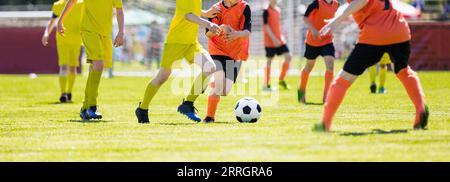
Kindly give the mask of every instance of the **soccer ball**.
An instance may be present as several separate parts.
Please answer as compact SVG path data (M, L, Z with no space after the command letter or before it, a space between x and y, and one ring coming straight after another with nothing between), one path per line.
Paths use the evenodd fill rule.
M240 99L237 103L235 107L235 115L237 120L242 123L253 123L257 122L261 115L262 110L260 105L256 99L250 97L247 97Z

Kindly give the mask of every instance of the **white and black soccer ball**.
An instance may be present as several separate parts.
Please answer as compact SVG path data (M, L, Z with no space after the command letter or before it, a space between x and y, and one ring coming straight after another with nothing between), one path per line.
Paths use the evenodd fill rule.
M256 99L250 97L247 97L240 99L237 103L235 107L235 115L237 120L242 123L253 123L257 122L261 115L262 110L260 105Z

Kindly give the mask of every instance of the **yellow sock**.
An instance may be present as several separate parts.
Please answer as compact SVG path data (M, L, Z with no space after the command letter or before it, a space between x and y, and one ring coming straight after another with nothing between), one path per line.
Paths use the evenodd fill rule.
M97 105L98 87L99 89L100 80L102 75L102 71L100 71L92 69L89 74L88 82L86 92L87 90L87 105L88 107L95 106Z
M387 70L387 66L384 66L384 68L380 67L380 87L384 87L386 79Z
M72 90L74 85L76 74L77 73L69 73L67 76L67 93L72 93Z
M373 67L372 65L369 69L370 75L370 80L371 84L375 83L376 81L377 70L377 66L375 64Z
M88 98L89 100L89 90L91 77L89 75L86 82L85 91L84 99L82 109L88 109L89 105L88 102L89 104Z
M200 74L195 80L192 86L189 94L186 98L187 101L193 102L197 99L199 95L203 93L203 92L206 88L208 84L209 83L205 83L205 80L209 77L202 74Z
M147 110L151 101L156 94L159 88L159 87L155 86L150 82L149 84L148 82L147 88L146 88L144 97L140 105L140 108L143 109Z
M65 90L67 81L67 76L63 75L65 76L60 75L59 77L59 81L60 89L61 93L66 93L66 88Z

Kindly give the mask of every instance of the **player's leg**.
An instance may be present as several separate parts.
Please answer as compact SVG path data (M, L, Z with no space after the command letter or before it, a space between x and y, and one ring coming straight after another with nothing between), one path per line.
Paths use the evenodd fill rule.
M414 129L426 129L428 121L429 112L425 101L424 94L419 77L408 65L409 58L410 52L410 42L404 42L406 43L394 44L389 47L388 51L392 58L392 62L394 63L394 70L396 74L398 79L400 80L407 92L409 97L413 103L415 107L416 111L416 116L414 124Z
M281 72L279 76L279 86L284 89L287 90L291 89L290 88L286 81L285 82L285 77L290 66L291 61L292 59L292 55L289 50L287 46L285 45L280 48L280 52L282 53L284 57L284 61L282 65Z
M266 57L267 60L266 63L264 71L265 75L264 80L263 90L267 91L271 91L272 89L270 82L271 74L271 65L274 58L275 57Z
M68 102L68 99L66 91L67 80L68 72L68 65L66 64L62 65L60 65L59 74L59 78L60 92L61 94L59 100L63 103Z
M376 64L374 65L369 68L370 80L371 86L370 84L370 89L371 93L376 93L377 88L376 81L377 70L377 66Z
M334 57L330 56L324 56L324 59L326 67L325 76L325 80L323 94L323 101L324 103L327 96L328 90L329 92L329 87L334 78Z
M324 109L322 117L322 122L314 126L313 131L329 131L331 127L332 120L344 97L348 89L355 80L360 75L369 67L373 65L380 60L380 59L384 51L377 46L366 45L364 44L357 44L352 52L349 57L339 75L333 82L330 87L330 89L324 105Z
M186 51L188 47L180 45L174 44L165 44L164 49L162 56L160 68L157 74L147 85L144 95L143 100L139 104L135 111L135 114L137 118L139 123L150 123L148 116L149 105L161 86L163 84L166 82L171 74L172 66L174 62L183 58Z
M325 75L325 80L323 94L323 102L325 102L329 88L330 85L334 78L334 67L335 49L333 44L330 44L323 46L320 51L320 55L322 55L324 59L326 68Z
M67 93L68 101L72 101L72 92L76 77L77 73L77 67L75 66L69 66L69 69L67 79Z
M85 108L87 109L86 112L89 118L96 119L100 119L102 118L102 114L98 111L97 107L97 103L98 91L102 74L104 66L104 61L102 60L93 60L92 62L92 66L88 76L88 80L85 93L86 93L86 104Z
M310 73L314 67L315 63L315 61L320 54L320 50L318 47L314 47L307 44L305 44L305 50L304 57L307 59L306 63L301 72L301 76L299 86L297 93L298 97L297 97L299 102L306 103L306 97L305 99L306 93L306 89Z
M186 116L191 120L196 122L200 122L201 118L197 114L196 107L195 109L194 103L198 96L204 92L208 85L211 74L215 72L216 66L213 60L207 51L201 50L201 48L196 49L195 51L189 51L193 54L191 59L188 54L187 60L192 63L192 62L201 67L202 72L196 77L188 95L179 106L177 110L180 113ZM202 51L199 55L198 53L198 52ZM194 55L197 51L197 55Z
M316 60L314 59L307 59L306 63L301 72L300 85L299 83L298 94L298 101L304 103L305 105L306 101L306 89L309 78L310 73L314 67Z
M383 94L387 93L386 89L385 88L386 77L387 71L387 65L385 64L379 64L379 71L380 77L379 84L380 88L379 86L379 91L377 91L381 94Z

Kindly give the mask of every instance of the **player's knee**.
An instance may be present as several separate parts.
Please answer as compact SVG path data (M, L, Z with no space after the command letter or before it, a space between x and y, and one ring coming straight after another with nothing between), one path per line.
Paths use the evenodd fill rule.
M272 63L272 59L268 59L266 63L266 66L269 67L270 67Z
M103 70L104 66L104 62L102 61L94 61L93 64L92 68L95 70L99 71Z
M332 59L329 59L325 61L326 69L328 71L333 71L334 69L334 63Z
M215 64L213 63L215 62L210 61L208 63L207 61L204 65L204 67L202 71L203 73L203 75L208 76L215 72L216 70L217 69Z
M72 74L76 74L77 72L77 67L75 67L71 66L70 68L69 66L69 71L68 72Z
M68 71L68 66L66 65L62 65L61 67L60 65L59 74L59 75L63 76L67 75Z
M285 56L285 61L286 63L290 63L292 59L292 57L291 53L286 53Z
M380 67L381 69L385 69L387 65L383 64L380 64Z

